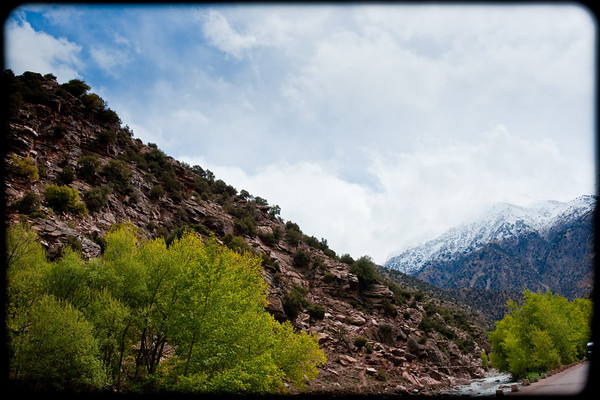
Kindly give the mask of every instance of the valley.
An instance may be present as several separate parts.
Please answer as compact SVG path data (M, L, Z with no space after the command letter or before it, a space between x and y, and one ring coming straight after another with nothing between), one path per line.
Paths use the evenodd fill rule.
M189 230L206 240L213 236L220 246L261 257L262 275L267 285L265 310L280 322L290 321L296 330L313 334L328 360L303 390L288 388L293 393L328 394L428 394L487 376L480 357L491 350L488 333L504 314L507 299L519 295L523 285L535 289L551 288L570 296L586 296L591 288L592 241L590 237L595 197L577 198L577 204L555 204L544 228L531 229L524 219L505 220L489 239L462 243L448 239L432 242L378 267L367 255L355 260L347 254L340 255L292 221L284 221L279 215L279 207L242 189L235 189L206 169L179 162L161 151L155 143L144 144L82 81L59 84L53 76L30 73L15 77L9 70L4 77L11 102L4 146L6 226L23 224L35 232L49 262L59 261L68 247L75 250L85 260L96 260L104 254L107 234L118 225L131 224L143 242L162 237L168 246ZM52 189L66 188L73 201L63 203L52 196ZM508 270L507 265L515 265L520 269Z

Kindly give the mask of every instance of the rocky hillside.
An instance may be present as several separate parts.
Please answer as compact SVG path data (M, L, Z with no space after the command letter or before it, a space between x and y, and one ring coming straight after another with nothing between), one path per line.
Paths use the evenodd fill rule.
M450 302L430 296L411 286L373 273L375 267L367 256L356 261L347 255L339 256L325 242L303 233L298 225L279 217L279 208L258 197L232 187L199 166L188 166L168 156L155 145L142 143L111 109L80 80L60 85L53 76L28 73L17 76L6 70L4 82L9 103L4 149L4 186L7 224L28 223L36 231L50 258L59 257L65 245L81 250L84 257L97 257L103 250L103 238L113 225L123 223L133 223L144 238L163 236L168 241L186 229L192 229L204 236L215 235L220 242L232 248L252 251L262 256L265 278L270 284L268 311L280 320L290 319L296 327L316 333L328 359L317 379L309 385L308 391L324 393L429 393L436 389L483 375L480 359L481 350L489 350L485 329L485 319Z
M493 322L501 320L508 311L507 301L512 300L520 304L523 300L523 296L522 292L506 290L483 289L470 287L450 288L442 288L431 284L425 281L393 269L380 267L379 270L380 275L388 278L397 283L401 283L406 286L413 287L425 294L431 297L445 300L450 303L459 305L462 310L467 310L474 316L481 314L483 316L478 324L482 326L486 325L488 330L491 331L495 329Z

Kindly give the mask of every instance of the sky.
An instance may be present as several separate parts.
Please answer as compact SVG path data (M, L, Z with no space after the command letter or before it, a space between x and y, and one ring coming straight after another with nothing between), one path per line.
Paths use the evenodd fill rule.
M297 223L305 234L326 239L331 250L357 258L366 255L382 265L391 255L434 238L499 201L525 206L540 200L568 201L582 195L596 193L595 51L597 30L595 16L576 4L480 5L399 3L371 4L229 4L225 3L105 5L43 4L19 6L10 13L4 23L4 65L18 75L26 71L54 74L60 84L76 78L85 81L144 143L154 143L174 159L211 170L217 178L281 207L281 218Z

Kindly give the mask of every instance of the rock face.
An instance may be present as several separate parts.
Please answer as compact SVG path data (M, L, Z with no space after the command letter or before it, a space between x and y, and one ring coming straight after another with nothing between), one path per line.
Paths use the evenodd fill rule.
M6 137L5 178L6 222L12 224L25 220L36 231L50 258L60 257L62 246L70 245L80 249L85 258L99 257L103 247L102 238L114 224L132 223L146 239L160 235L168 239L187 226L205 236L211 235L232 248L247 248L263 257L264 275L269 284L267 310L280 320L290 319L295 327L315 333L328 359L317 379L309 384L307 391L318 393L403 393L426 392L484 375L479 356L484 349L489 350L485 332L476 322L478 317L472 314L465 316L457 306L426 296L414 288L381 278L377 283L362 288L358 278L332 250L301 232L295 224L281 220L276 209L244 192L240 193L198 166L190 167L167 156L154 145L145 145L117 121L86 107L81 96L72 95L52 77L29 73L20 77L8 76L11 91L20 81L38 89L44 96L25 96L11 108ZM50 184L66 185L77 190L81 201L87 203L88 213L78 208L54 211L43 193ZM305 302L292 314L286 306L286 295L294 291L301 293ZM97 163L91 172L85 169L85 156ZM26 168L27 162L34 164L36 173ZM112 168L119 165L125 166L125 172Z

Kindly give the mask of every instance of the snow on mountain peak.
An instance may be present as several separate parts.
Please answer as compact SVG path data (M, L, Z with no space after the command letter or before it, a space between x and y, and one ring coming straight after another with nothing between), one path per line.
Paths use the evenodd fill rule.
M568 202L561 202L552 200L535 202L526 207L505 203L495 203L479 216L471 221L452 228L442 235L419 246L407 250L387 260L384 266L409 274L419 272L427 262L451 260L456 254L465 254L476 250L488 243L513 237L529 232L536 232L542 236L546 236L552 227L559 222L567 222L584 214L593 209L596 203L596 196L585 195Z

